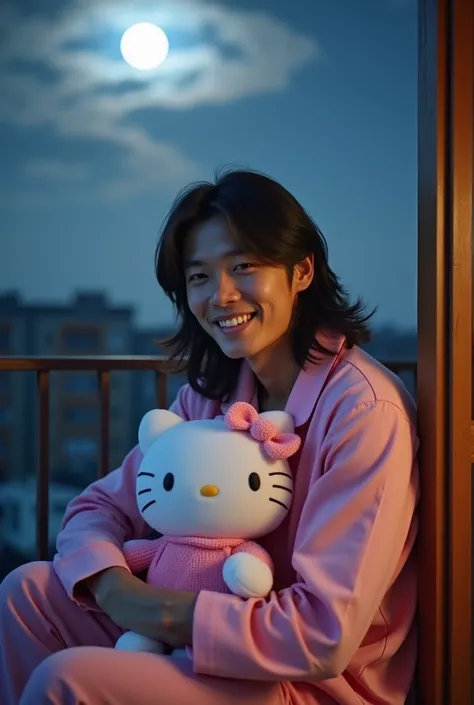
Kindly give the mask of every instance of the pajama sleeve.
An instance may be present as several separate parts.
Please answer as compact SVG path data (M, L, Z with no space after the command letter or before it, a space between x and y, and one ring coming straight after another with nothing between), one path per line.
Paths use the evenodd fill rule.
M323 473L314 471L297 530L292 559L298 580L290 587L270 594L269 598L243 600L232 595L202 591L198 597L194 616L193 639L193 660L195 673L224 677L272 681L323 680L336 677L344 671L363 640L395 575L413 525L418 495L418 478L416 461L417 443L416 432L402 411L391 402L373 401L359 404L344 415L333 420L319 450Z

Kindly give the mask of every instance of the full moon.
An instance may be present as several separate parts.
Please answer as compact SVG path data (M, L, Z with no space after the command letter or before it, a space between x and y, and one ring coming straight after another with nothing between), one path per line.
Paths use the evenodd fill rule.
M126 30L123 35L120 44L120 50L125 61L134 68L140 70L151 70L157 68L166 59L169 49L169 41L164 31L157 26L150 23L137 23Z

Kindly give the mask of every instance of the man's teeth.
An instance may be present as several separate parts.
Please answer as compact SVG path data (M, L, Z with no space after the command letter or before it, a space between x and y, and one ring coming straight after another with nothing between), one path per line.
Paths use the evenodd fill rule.
M224 320L219 321L218 323L220 327L234 327L248 321L252 319L252 314L246 314L244 315L235 317L235 318Z

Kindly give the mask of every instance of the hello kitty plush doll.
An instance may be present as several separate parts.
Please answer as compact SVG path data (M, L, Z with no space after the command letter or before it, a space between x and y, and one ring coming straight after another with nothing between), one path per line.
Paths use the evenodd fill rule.
M139 444L144 456L137 477L136 497L140 512L149 526L163 535L159 539L127 541L122 549L133 574L147 570L147 582L153 586L198 592L203 589L221 592L231 592L244 598L268 596L273 584L272 563L268 553L253 540L273 531L285 519L291 504L293 483L287 459L299 449L300 442L290 415L282 411L258 413L249 403L237 402L231 406L225 416L209 420L186 421L168 410L152 410L145 415L139 427ZM138 651L164 652L164 645L134 632L127 632L117 641L116 648Z

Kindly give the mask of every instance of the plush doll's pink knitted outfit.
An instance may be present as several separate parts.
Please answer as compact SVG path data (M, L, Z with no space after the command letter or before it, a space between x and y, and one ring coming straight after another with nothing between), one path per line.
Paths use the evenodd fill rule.
M231 592L223 579L223 566L228 557L239 552L252 554L265 563L273 570L272 562L268 553L255 542L238 539L227 539L192 537L164 537L154 540L140 540L127 542L124 551L127 562L133 573L139 573L148 567L147 583L164 588L172 588L195 592L205 589L220 592Z

